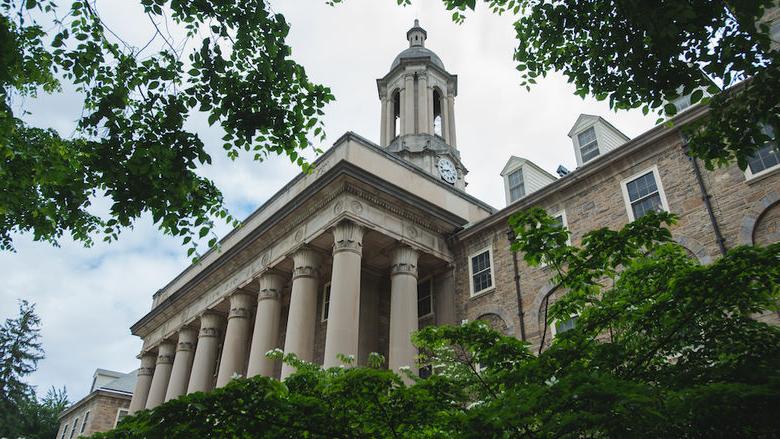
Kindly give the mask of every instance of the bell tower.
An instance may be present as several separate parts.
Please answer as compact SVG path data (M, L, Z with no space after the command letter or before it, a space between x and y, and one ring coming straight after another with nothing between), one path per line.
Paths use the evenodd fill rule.
M415 19L414 26L405 33L409 46L395 58L387 75L377 80L379 96L381 103L380 146L410 162L444 182L463 190L466 184L464 180L467 171L461 162L456 140L454 102L457 92L457 76L447 72L441 59L432 51L425 47L427 33Z

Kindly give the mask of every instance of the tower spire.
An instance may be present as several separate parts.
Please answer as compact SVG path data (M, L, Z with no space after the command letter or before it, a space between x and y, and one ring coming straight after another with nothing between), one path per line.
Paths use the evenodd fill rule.
M415 18L413 27L408 30L407 34L407 38L411 47L423 47L426 45L424 43L427 38L427 33L419 24L419 20Z

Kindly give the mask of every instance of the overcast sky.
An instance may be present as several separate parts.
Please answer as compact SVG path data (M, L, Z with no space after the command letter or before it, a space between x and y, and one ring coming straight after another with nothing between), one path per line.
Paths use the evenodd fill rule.
M500 209L506 205L499 173L511 154L528 158L553 174L560 163L572 170L575 166L571 141L566 134L580 113L602 115L631 138L651 128L654 120L637 112L611 113L606 104L573 96L573 87L554 72L528 92L518 86L519 78L511 58L515 42L511 17L495 17L482 6L461 25L454 24L439 1L418 0L408 8L397 7L394 0L350 0L336 8L325 5L325 0L271 1L273 10L285 15L292 27L289 39L295 60L305 67L313 81L331 86L337 100L326 108L327 139L324 150L346 131L353 131L378 143L380 110L375 79L386 75L395 56L409 45L404 36L416 17L429 34L426 46L438 54L449 72L458 75L459 84L455 107L458 146L464 164L469 170L467 192ZM16 315L16 300L22 298L35 302L43 323L42 337L46 356L30 379L41 394L49 387L66 385L72 402L86 395L96 367L128 372L138 367L136 356L142 344L127 329L150 309L152 295L189 264L179 240L163 237L146 217L132 230L125 231L117 243L86 249L65 239L60 249L34 242L27 236L16 237L17 253L0 253L0 319ZM299 172L287 159L274 159L258 164L245 157L233 163L221 155L218 129L198 129L212 152L215 165L203 170L223 190L228 207L242 219ZM81 107L79 97L67 92L29 103L32 124L56 127L64 135L70 135ZM135 42L151 35L151 25L134 0L100 0L99 11L112 29ZM194 125L207 127L202 118L194 118Z

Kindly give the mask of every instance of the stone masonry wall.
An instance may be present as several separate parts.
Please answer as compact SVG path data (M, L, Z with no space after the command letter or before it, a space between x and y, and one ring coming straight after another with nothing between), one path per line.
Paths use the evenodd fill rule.
M674 238L705 264L720 255L714 232L689 158L684 154L682 140L675 131L664 137L590 176L581 176L579 181L565 189L551 193L537 204L552 214L565 211L567 226L572 234L572 243L577 246L585 233L599 227L621 228L629 219L621 188L621 181L657 166L670 211L679 215L679 222L671 229ZM505 219L493 226L480 229L479 223L473 227L477 230L455 244L456 264L456 307L458 319L474 320L489 314L496 314L504 321L510 334L521 337L512 258L507 237L508 226ZM780 169L776 169L759 178L748 180L745 173L734 165L709 172L700 164L716 217L728 248L752 242L753 235L760 244L778 241L777 225L780 214ZM538 348L543 325L542 298L551 286L552 271L548 268L530 267L517 254L526 339ZM492 248L495 289L470 298L469 267L470 255L486 247ZM775 314L768 320L779 321Z

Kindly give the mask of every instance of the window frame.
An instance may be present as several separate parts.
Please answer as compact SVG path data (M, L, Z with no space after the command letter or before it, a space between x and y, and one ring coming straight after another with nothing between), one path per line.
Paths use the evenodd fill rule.
M417 300L418 308L420 302L419 289L419 285L426 282L429 284L430 292L429 299L430 297L430 311L428 314L420 315L418 313L418 320L421 319L430 317L435 314L434 303L434 276L430 275L425 277L417 282L418 286L418 293Z
M507 176L507 187L509 202L510 204L521 199L527 195L526 190L524 177L525 175L522 164L506 174ZM511 176L517 173L520 173L520 183L512 187ZM518 198L513 198L512 193L513 189L518 188L522 186L523 192Z
M84 433L86 426L87 423L89 418L90 412L88 409L83 416L83 418L81 428L79 434Z
M752 180L759 179L767 175L777 172L780 168L780 163L774 165L756 173L753 173L751 169L749 163L744 172L745 174L746 181L750 181ZM779 148L777 148L775 153L780 154ZM768 144L761 148L762 149L767 146L772 146Z
M565 208L550 215L553 219L559 216L562 218L562 224L561 222L563 228L569 231L569 233L566 244L571 246L571 231L569 230ZM546 268L550 265L543 260L539 263L539 268Z
M326 310L327 310L326 304L329 308L330 298L330 292L331 282L329 281L324 283L322 287L321 300L322 307L320 317L320 323L324 323L327 322L328 318ZM327 293L327 301L326 298L326 291Z
M551 324L550 327L551 334L554 339L558 333L557 329L556 329L558 321L557 319L554 319ZM570 320L579 318L579 314L572 314L569 319ZM576 319L575 321L575 328L576 326ZM568 331L563 331L566 332Z
M121 412L126 412L126 415L124 416L129 416L129 408L125 408L119 407L117 410L117 412L115 417L114 428L118 425L118 424Z
M594 124L580 131L576 134L577 142L577 154L579 155L580 161L583 165L601 156L601 152L598 135L595 124ZM583 155L583 147L590 145L595 142L596 155L586 160ZM582 145L580 140L580 136L589 130L593 130L594 140L584 145Z
M494 271L494 262L492 244L491 245L480 249L470 254L468 259L469 275L470 297L471 298L483 295L495 290L496 286ZM488 255L490 266L489 268L491 280L491 286L475 293L474 286L473 258L482 254L488 251Z
M628 193L627 184L649 173L652 173L661 202L661 206L665 212L670 212L670 211L663 185L657 165L652 166L644 169L640 172L634 174L627 178L623 179L620 183L625 207L629 218L629 222L635 221L632 203Z

